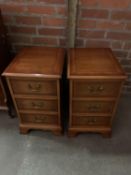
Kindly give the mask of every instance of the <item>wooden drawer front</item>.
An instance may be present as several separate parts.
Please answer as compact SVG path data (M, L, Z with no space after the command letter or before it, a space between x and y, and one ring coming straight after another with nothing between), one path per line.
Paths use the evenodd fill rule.
M94 96L101 97L107 97L105 96L116 97L118 95L119 89L121 83L119 82L95 82L91 81L93 82L88 81L90 82L82 81L74 81L73 84L73 97L96 97Z
M22 110L22 109L25 110L37 110L52 111L57 112L58 110L57 100L44 100L28 99L16 99L16 101L18 108Z
M10 82L14 93L17 94L39 94L46 95L57 96L57 84L55 80L49 80L33 81L33 80L31 81L14 79L12 80L11 78Z
M84 127L91 126L109 126L111 121L111 118L109 117L98 117L90 116L92 117L78 116L73 116L73 118L72 125L77 126L86 126Z
M113 103L112 101L108 102L96 101L73 101L72 108L73 113L97 113L95 112L100 113L111 113L113 108Z
M21 121L24 123L31 123L46 124L53 124L51 125L55 124L58 124L58 119L57 115L52 115L38 114L21 114Z

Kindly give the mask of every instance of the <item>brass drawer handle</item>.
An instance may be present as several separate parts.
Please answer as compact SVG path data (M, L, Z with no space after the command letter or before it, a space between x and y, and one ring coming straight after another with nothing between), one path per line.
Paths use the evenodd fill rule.
M101 104L91 104L87 105L88 110L91 112L95 112L100 110L101 108Z
M41 84L40 83L36 84L33 85L29 83L28 86L29 90L32 92L39 92L41 88Z
M33 108L38 109L45 107L44 106L44 102L32 102L31 104Z
M34 122L36 122L41 123L46 121L46 117L36 116L34 118Z
M97 121L97 119L93 117L94 118L85 118L85 122L88 124L95 124Z
M102 85L97 84L99 85L89 86L87 87L89 88L87 88L90 93L99 93L104 91L104 86Z
M104 86L103 85L99 85L97 89L98 89L99 93L100 92L104 91Z

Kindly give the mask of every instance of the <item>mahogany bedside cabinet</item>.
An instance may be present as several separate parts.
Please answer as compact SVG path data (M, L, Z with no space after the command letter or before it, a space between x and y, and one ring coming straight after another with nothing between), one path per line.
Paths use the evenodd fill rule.
M68 68L69 90L69 121L68 136L74 136L80 132L96 132L101 134L106 137L110 137L111 135L112 125L113 119L117 106L119 99L120 94L124 80L125 80L126 76L119 64L117 60L110 49L80 48L75 49L70 49L68 55Z
M57 135L61 134L62 129L61 122L60 98L60 83L62 76L63 67L64 61L64 50L61 48L56 48L34 47L30 47L24 49L16 56L3 73L3 77L4 75L8 84L19 120L20 133L25 134L31 129L35 129L48 130L52 131L53 133Z

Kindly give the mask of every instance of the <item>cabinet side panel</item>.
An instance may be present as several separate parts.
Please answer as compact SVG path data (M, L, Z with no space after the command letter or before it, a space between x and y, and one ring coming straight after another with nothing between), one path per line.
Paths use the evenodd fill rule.
M18 116L20 121L21 121L19 111L18 113L18 109L15 99L12 88L10 83L10 79L7 77L6 76L6 81L11 95L13 102L17 113L17 117Z
M61 119L60 121L61 116L61 112L60 105L61 101L60 100L60 80L57 80L57 93L58 101L57 99L58 107L58 124L61 125Z
M113 122L113 119L117 109L119 101L121 95L122 89L124 82L123 80L120 85L118 95L115 102L112 116L111 123Z
M70 80L69 83L69 127L73 126L72 125L72 94L73 86L72 88L73 84L73 80Z

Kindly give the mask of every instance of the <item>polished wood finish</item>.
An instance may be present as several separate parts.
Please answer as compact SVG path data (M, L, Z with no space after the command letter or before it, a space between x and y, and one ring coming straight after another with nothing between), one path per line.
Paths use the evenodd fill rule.
M26 48L22 50L23 51L19 53L12 62L11 65L12 66L7 67L6 72L6 76L21 77L27 77L50 78L61 78L61 76L63 69L63 61L62 56L63 58L63 49L58 48L52 48L34 47L29 47L31 48Z
M118 104L119 98L123 83L126 78L126 76L119 63L115 57L110 49L81 48L69 49L68 56L68 71L67 69L68 74L69 84L69 94L70 98L69 103L70 104L69 109L69 121L68 136L74 136L81 132L96 132L101 133L104 137L111 136L111 131L113 119Z
M59 135L62 131L61 121L60 98L60 82L62 77L62 73L64 61L64 49L60 48L54 48L34 47L26 48L20 52L6 69L3 74L6 78L14 103L20 122L20 133L24 134L28 133L29 130L34 129L51 130L55 134Z
M34 98L32 99L21 99L23 98L17 99L16 97L16 102L19 110L32 110L36 109L34 110L48 111L57 112L58 108L57 110L57 100L50 100L42 99L42 100Z
M102 116L97 117L99 116L73 116L72 121L72 125L75 126L82 126L86 127L91 126L101 126L105 125L106 126L110 125L110 117L104 116L100 117Z
M113 54L110 49L85 49L81 48L77 49L71 49L68 54L69 58L68 72L68 76L71 80L72 78L75 79L96 79L97 76L97 80L102 79L119 79L117 80L125 78L124 72L123 71L119 64L119 63L115 58Z
M12 89L15 94L31 94L38 95L36 94L42 95L57 96L57 85L56 80L46 80L42 81L35 79L27 78L29 79L24 79L12 78L14 79L10 79L10 84L11 82Z
M30 114L25 113L24 115L24 113L20 115L22 116L21 119L22 119L22 123L39 123L37 124L41 123L47 125L47 124L50 125L58 124L58 119L57 115L42 114L34 113L36 114L32 113L28 113Z
M111 97L116 97L118 92L118 88L120 87L121 83L121 81L113 81L107 80L109 81L104 80L100 81L96 80L87 80L89 81L81 80L77 80L75 81L74 79L73 84L73 96L80 97L108 97L106 96Z

